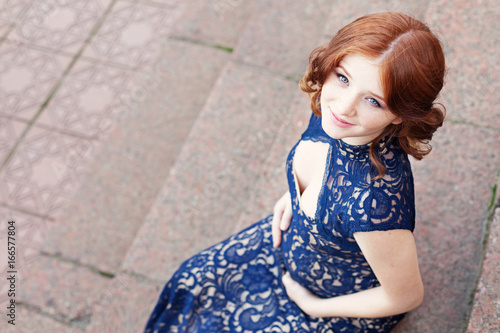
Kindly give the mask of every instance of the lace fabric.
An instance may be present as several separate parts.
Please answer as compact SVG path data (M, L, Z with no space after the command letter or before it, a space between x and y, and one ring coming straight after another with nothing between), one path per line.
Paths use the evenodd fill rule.
M402 315L375 319L355 318L312 318L301 311L288 297L281 282L283 270L288 270L294 279L320 297L333 297L363 290L380 285L353 237L353 233L377 230L406 229L413 231L415 215L412 171L408 159L395 142L382 141L380 154L387 170L382 179L372 180L378 174L369 161L369 145L353 146L329 137L321 128L321 119L313 114L308 127L297 144L292 149L287 157L286 171L292 203L293 216L289 229L283 233L282 246L278 249L272 248L271 224L272 216L268 216L250 227L224 241L205 250L184 262L165 287L146 327L147 332L387 332L401 320ZM317 209L314 218L306 216L300 206L297 184L293 171L293 159L297 146L305 140L328 143L330 147Z

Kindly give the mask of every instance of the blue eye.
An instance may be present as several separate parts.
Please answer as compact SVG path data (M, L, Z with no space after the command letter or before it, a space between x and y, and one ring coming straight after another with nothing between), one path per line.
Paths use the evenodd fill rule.
M347 85L349 84L349 81L346 76L345 76L341 74L337 74L338 77L341 82Z
M380 109L381 106L377 100L373 98L368 98L369 103L376 107L379 107Z

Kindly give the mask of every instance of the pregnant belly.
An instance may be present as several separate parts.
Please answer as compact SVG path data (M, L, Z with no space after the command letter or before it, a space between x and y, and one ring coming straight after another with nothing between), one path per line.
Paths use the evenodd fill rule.
M289 229L283 233L282 246L281 244L284 264L286 269L290 274L293 279L312 292L321 297L331 297L332 293L325 288L324 284L329 282L328 276L332 277L332 269L334 262L332 257L329 258L322 255L318 250L311 246L311 239L314 237L302 221L293 219Z
M321 237L314 231L314 226L303 220L294 216L289 229L283 233L282 248L283 261L286 269L290 274L292 278L313 293L320 297L327 298L346 294L373 286L376 281L373 275L363 269L359 271L354 267L361 268L358 261L353 258L348 259L340 257L340 253L334 252L331 246L328 252L328 247L321 241Z

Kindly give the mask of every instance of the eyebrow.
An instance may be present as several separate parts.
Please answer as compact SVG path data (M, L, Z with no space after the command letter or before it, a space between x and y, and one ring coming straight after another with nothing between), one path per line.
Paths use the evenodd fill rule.
M368 92L379 99L385 104L387 104L387 103L384 98L370 91L368 91Z
M386 104L387 104L387 103L384 98L370 91L367 91L371 94L381 100ZM343 66L339 64L337 67L341 68L347 75L348 76L352 79L352 77L347 70Z

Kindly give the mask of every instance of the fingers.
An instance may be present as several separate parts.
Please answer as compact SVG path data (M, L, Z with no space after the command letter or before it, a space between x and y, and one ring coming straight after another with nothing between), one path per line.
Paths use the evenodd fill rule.
M311 316L319 317L324 316L324 312L322 312L320 307L318 312L318 307L320 304L320 298L312 293L298 282L294 280L288 271L282 276L282 282L286 292L289 298L298 305L300 309Z
M276 248L280 246L281 244L281 235L282 233L280 229L279 228L279 221L278 224L276 224L274 222L274 216L273 218L272 235L273 243L273 247Z
M293 282L293 278L292 280L290 273L289 272L285 272L282 277L282 281L285 286L288 285Z
M276 248L281 245L282 235L282 231L287 230L290 225L293 213L292 210L289 191L280 198L276 204L274 208L274 212L272 222L272 230L273 246Z
M292 217L293 214L290 200L287 200L286 206L280 221L280 227L281 231L284 231L288 229L290 225Z
M294 280L292 278L289 272L287 272L283 275L282 280L282 282L289 297L293 299L294 298L298 283Z
M281 237L282 233L280 227L281 219L284 212L282 208L281 207L281 200L279 200L276 204L274 208L274 212L272 222L272 232L273 246L276 248L280 246L281 242Z
M294 285L298 283L294 280L293 279L288 271L282 276L282 282L288 287Z

